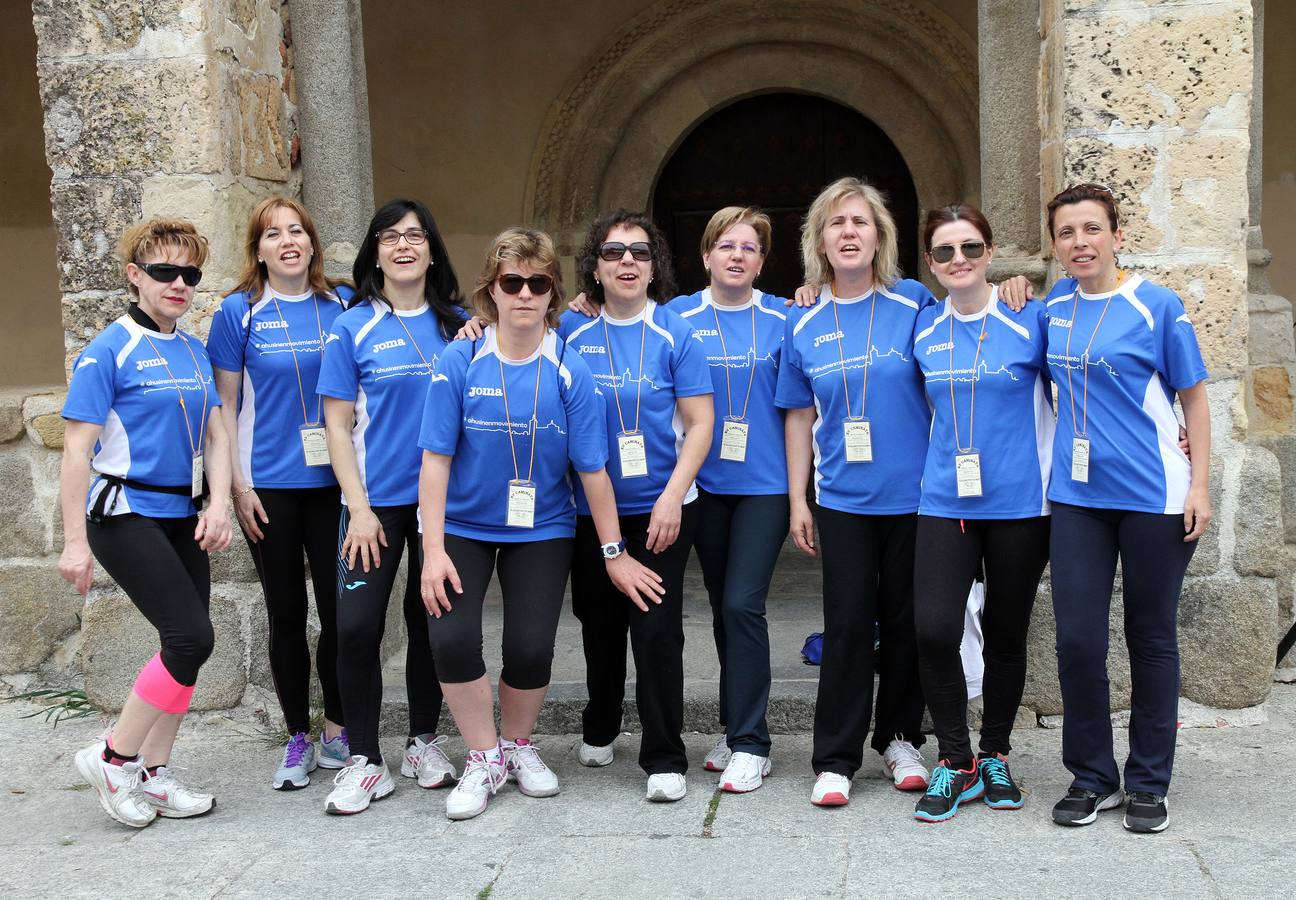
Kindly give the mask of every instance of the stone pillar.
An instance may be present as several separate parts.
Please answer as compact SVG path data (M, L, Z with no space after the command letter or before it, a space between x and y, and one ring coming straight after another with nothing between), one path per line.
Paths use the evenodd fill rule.
M316 220L324 246L330 272L348 277L361 236L374 210L372 163L366 74L359 0L292 0L293 19L292 32L300 121L303 170L302 197Z
M1272 679L1281 535L1279 466L1272 452L1249 440L1247 388L1251 363L1247 295L1251 103L1254 89L1252 8L1250 0L1163 4L1149 0L1044 0L1041 7L1044 61L1041 156L1045 199L1069 183L1090 179L1113 188L1125 216L1122 264L1178 291L1192 318L1209 368L1213 434L1212 496L1215 518L1191 565L1180 612L1184 697L1211 707L1242 707L1265 699ZM1114 702L1126 702L1128 685L1113 666ZM1047 616L1038 617L1035 643L1051 645L1051 636L1038 632ZM1117 602L1113 622L1114 645L1121 633Z
M982 207L995 232L996 254L990 275L992 281L1023 273L1042 288L1047 268L1040 254L1040 164L1039 71L1040 45L1038 0L978 0L978 54L979 60L981 187Z
M125 307L126 292L114 247L124 227L142 217L161 214L191 219L212 244L201 289L183 327L201 335L221 292L232 286L242 261L242 244L250 210L264 195L300 193L292 152L295 111L284 89L291 77L285 33L287 8L281 0L174 0L148 4L93 0L71 4L34 0L34 18L53 214L59 237L58 251L67 361ZM65 672L84 671L89 696L105 707L121 704L135 669L157 649L154 633L100 570L87 608L76 607L85 629L61 650L45 642L39 649ZM242 699L247 681L247 635L264 631L264 615L247 551L239 543L213 559L213 615L218 650L206 667L195 698L196 709L230 706ZM23 597L35 587L59 593L27 569L49 576L62 540L52 491L57 491L57 458L17 446L0 448L0 469L40 468L36 498L21 498L42 523L20 547L34 556L33 566L7 566L0 578L0 596L14 599L0 605L0 633L22 634ZM23 429L48 447L61 446L58 396L28 398L20 405ZM3 671L36 666L33 650L12 663L0 652ZM24 523L24 503L5 502L6 517ZM53 619L41 635L61 636L62 621Z

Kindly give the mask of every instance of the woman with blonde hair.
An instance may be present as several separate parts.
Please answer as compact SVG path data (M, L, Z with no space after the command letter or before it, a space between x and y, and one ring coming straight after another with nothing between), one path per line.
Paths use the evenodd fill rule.
M815 717L813 767L818 777L810 800L818 806L846 804L873 713L874 622L880 626L879 683L872 745L882 756L882 769L901 790L924 790L929 779L920 754L923 699L918 674L913 611L913 571L916 522L930 417L913 351L913 330L919 311L935 299L920 282L899 278L895 224L879 191L857 178L842 178L826 187L811 205L801 234L806 281L819 287L821 303L789 311L775 403L786 410L786 449L792 537L803 553L823 556L824 644ZM805 490L813 464L819 540Z
M212 321L207 347L212 360L230 442L235 510L261 583L267 612L269 668L290 738L271 784L279 791L308 786L313 769L341 769L349 756L337 679L335 554L340 503L337 481L330 464L317 385L326 334L353 294L347 283L324 275L322 246L309 212L295 199L275 195L259 203L249 218L240 283L226 296ZM318 745L310 740L310 651L307 628L308 606L304 558L309 561L320 628L316 664L324 700L324 722Z
M213 650L214 634L209 612L210 580L208 553L227 548L231 530L227 512L230 479L228 446L208 356L200 341L176 326L190 308L208 250L207 242L189 222L156 217L126 230L119 248L133 300L127 311L90 342L75 362L62 415L67 420L60 497L65 533L58 571L84 595L90 590L96 558L158 632L162 647L141 670L108 737L76 753L75 764L113 820L139 829L159 817L180 818L201 815L214 807L213 796L189 789L169 766L175 738L191 701L199 670ZM199 515L209 490L210 507Z

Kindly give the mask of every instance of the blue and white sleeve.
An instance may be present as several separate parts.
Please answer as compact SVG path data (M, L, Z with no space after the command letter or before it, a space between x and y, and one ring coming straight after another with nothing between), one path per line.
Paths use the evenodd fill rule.
M115 386L116 364L113 348L106 342L96 341L86 348L78 358L74 366L65 402L61 414L64 419L104 425L115 398Z
M464 349L470 346L464 342L452 343L441 357L435 373L431 375L425 400L418 440L419 448L441 455L453 456L457 448L463 425L463 399L469 355Z
M811 383L803 371L801 356L794 343L794 328L798 317L788 315L785 324L785 335L782 353L782 363L779 367L776 389L775 404L779 409L800 409L812 406L814 398Z
M567 418L568 442L568 453L571 464L579 472L595 472L606 467L609 458L605 411L602 396L598 393L588 367L580 357L570 353L566 365L572 377L571 386L564 389L563 400Z

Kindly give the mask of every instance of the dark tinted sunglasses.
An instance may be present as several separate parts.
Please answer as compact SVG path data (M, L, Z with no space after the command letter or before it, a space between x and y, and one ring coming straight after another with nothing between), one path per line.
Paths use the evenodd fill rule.
M168 284L174 281L177 276L181 277L185 285L193 287L199 283L202 277L202 270L196 266L183 266L167 263L136 263L136 266L150 276L155 281Z
M929 252L933 261L942 264L950 262L954 257L956 249L954 245L944 244L931 247ZM983 256L986 250L986 243L979 241L967 242L958 245L966 259L977 259Z
M514 295L521 293L523 285L527 286L533 296L540 296L549 292L553 286L553 280L549 275L538 274L525 278L516 274L506 274L498 277L497 282L505 294Z
M627 249L629 250L633 259L639 261L648 261L652 259L652 251L650 245L645 242L636 242L628 245L621 242L606 242L601 245L599 253L601 258L606 261L617 261L622 259Z

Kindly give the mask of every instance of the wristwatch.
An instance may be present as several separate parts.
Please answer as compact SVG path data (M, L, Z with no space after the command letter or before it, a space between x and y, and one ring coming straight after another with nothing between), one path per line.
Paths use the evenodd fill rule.
M617 558L625 552L626 544L625 540L622 539L617 542L604 544L601 547L602 554L605 560L611 560Z

